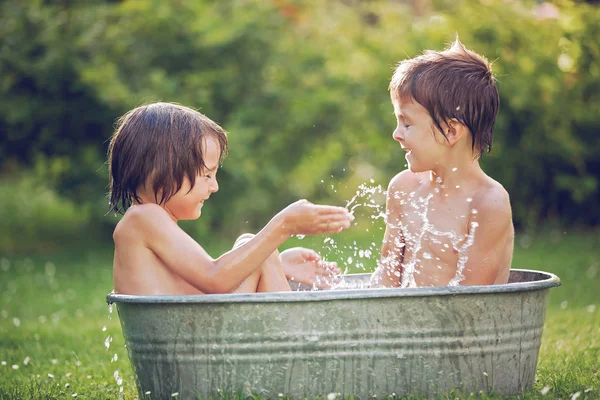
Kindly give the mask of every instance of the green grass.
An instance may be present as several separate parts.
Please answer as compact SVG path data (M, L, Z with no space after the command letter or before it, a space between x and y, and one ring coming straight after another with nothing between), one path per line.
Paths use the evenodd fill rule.
M51 256L12 257L0 256L0 361L7 365L0 365L0 399L44 399L65 398L110 399L119 397L120 386L115 378L115 371L122 377L123 399L137 398L135 385L116 313L111 318L104 297L111 289L111 248L95 249L78 249ZM513 267L545 270L558 274L562 281L562 286L551 291L535 387L522 397L527 399L546 398L570 399L579 392L579 399L600 398L600 256L600 235L596 232L587 233L554 232L535 237L517 235ZM354 240L361 249L369 248L371 242L380 243L381 233L376 228L374 238L345 236L336 238L337 246L330 258L341 261L353 256ZM290 240L289 245L303 245L326 251L332 246L323 244L323 237ZM113 338L107 350L104 341L109 337ZM372 268L375 262L368 262L365 268ZM222 251L227 246L215 246ZM548 390L545 396L540 392Z

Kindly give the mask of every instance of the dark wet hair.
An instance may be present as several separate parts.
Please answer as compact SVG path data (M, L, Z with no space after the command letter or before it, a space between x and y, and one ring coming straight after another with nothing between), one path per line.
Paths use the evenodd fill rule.
M111 139L108 152L110 191L109 212L124 213L134 200L140 202L137 191L140 186L150 185L157 203L164 204L180 189L186 176L193 187L198 173L205 167L203 155L207 138L214 139L220 149L220 163L227 154L227 133L220 126L198 111L176 104L159 102L138 107L128 112L118 120L116 130Z
M454 118L470 129L472 136L472 148L479 158L485 151L491 151L493 139L493 127L499 108L499 96L491 66L487 59L466 48L457 38L450 48L443 51L426 51L423 55L400 62L394 73L389 86L390 94L393 101L415 101L427 109L433 120L435 125L446 138L442 125L446 125L446 121Z

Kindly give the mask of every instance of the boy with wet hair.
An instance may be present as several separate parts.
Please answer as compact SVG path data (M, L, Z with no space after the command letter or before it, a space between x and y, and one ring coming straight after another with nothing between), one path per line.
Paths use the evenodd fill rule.
M502 186L484 173L479 164L479 156L492 148L493 128L499 107L499 96L490 63L483 57L466 48L458 39L445 51L427 51L423 55L400 62L391 80L389 88L397 124L392 136L406 153L408 168L395 176L389 183L386 202L386 228L379 265L371 280L374 286L405 287L502 284L507 282L512 258L514 233L509 195Z
M277 248L289 237L296 234L309 235L338 232L349 227L352 217L345 208L312 204L304 199L292 204L279 213L256 235L244 234L236 241L234 248L216 259L211 258L204 249L177 225L178 220L194 220L200 217L204 202L218 190L217 170L227 151L227 134L219 125L197 111L179 105L167 103L156 103L135 108L122 117L109 145L110 193L110 207L112 211L124 214L113 232L115 247L113 270L115 292L136 295L166 295L214 293L290 291L284 265L306 278L307 273L302 269L310 269L315 276L322 263L317 254L307 249L295 249L279 254ZM333 273L340 273L336 265L328 265Z

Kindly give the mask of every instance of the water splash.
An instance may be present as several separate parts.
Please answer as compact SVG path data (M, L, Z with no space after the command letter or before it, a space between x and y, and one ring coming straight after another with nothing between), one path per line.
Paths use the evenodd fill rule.
M417 287L415 276L421 273L423 263L434 259L432 254L423 250L423 243L427 234L427 240L434 244L442 245L441 252L445 252L451 248L447 243L443 243L442 238L449 240L452 246L452 250L458 254L458 258L455 276L449 281L448 286L457 286L465 278L463 272L468 259L468 250L473 244L478 223L474 221L470 224L469 232L464 236L451 231L440 231L430 222L428 212L434 210L429 206L434 194L432 193L425 197L418 198L413 191L408 194L401 192L393 197L399 200L402 205L407 205L415 211L421 223L420 229L411 234L409 227L401 222L397 225L392 227L400 230L405 242L411 243L410 258L402 263L402 274L396 272L400 265L393 255L381 261L387 263L395 276L401 275L401 287ZM396 237L394 245L399 248L405 246L401 239ZM435 189L433 193L439 193L439 189L443 188L440 177L435 181L441 185ZM409 220L407 225L414 225L419 221ZM478 210L474 209L470 213L475 216ZM472 198L467 198L467 202L471 202ZM439 257L435 257L435 260L440 261ZM438 270L443 268L438 264ZM407 200L402 199L407 196Z
M458 254L455 276L451 279L449 285L458 285L464 278L463 272L468 259L468 250L474 242L475 231L478 226L477 222L471 222L468 234L461 235L451 231L445 232L439 231L429 220L429 212L434 210L430 206L431 199L445 188L441 177L436 177L437 184L432 193L424 197L417 196L415 192L398 192L393 194L393 199L397 200L401 206L409 207L416 212L415 217L396 226L390 225L385 212L385 206L375 201L378 195L387 195L380 185L371 185L366 182L358 186L356 193L346 202L345 207L353 216L359 207L363 207L369 211L367 218L371 220L371 225L364 230L368 231L379 220L385 221L386 226L399 229L404 238L394 238L396 248L403 248L406 242L410 243L410 251L411 255L409 260L403 260L402 264L392 256L374 262L387 264L396 278L400 278L403 287L417 287L415 276L421 273L424 262L442 261L438 258L423 249L423 241L442 246L441 252L452 251ZM336 257L344 261L343 274L348 274L349 270L367 270L379 253L379 245L373 242L366 248L360 248L355 241L352 245L339 245L334 238L328 236L324 239L321 253ZM344 281L332 288L344 288ZM472 216L478 215L474 208L471 212ZM466 201L470 203L474 200L469 196ZM415 231L414 227L420 224L420 228ZM460 184L453 187L460 190ZM438 270L444 269L438 264ZM354 222L355 227L359 221ZM370 183L375 183L371 178ZM453 172L458 169L454 167Z
M124 399L123 394L124 389L123 386L123 379L119 374L119 370L115 370L113 374L113 376L119 388L119 400L123 400Z
M357 207L362 206L373 208L379 211L381 210L382 206L376 203L372 196L376 194L384 194L381 185L373 186L369 186L364 183L358 186L358 189L355 195L346 203L345 208L347 208L350 214L354 215L354 211ZM363 197L368 197L368 202L366 198L363 202L357 201Z
M448 286L458 286L465 277L463 273L464 268L468 259L467 249L473 244L475 235L476 228L480 225L477 222L473 221L470 225L471 228L468 234L467 239L463 245L459 249L459 259L457 263L457 269L456 274L454 278L450 280Z
M112 336L108 335L110 336L107 336L104 342L104 345L107 351L110 347L110 345L113 339L112 340Z

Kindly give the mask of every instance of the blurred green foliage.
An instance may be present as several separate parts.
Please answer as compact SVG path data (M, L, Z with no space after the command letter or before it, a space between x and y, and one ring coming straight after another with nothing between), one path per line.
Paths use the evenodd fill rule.
M554 4L501 0L461 1L302 1L286 0L221 2L212 0L58 2L5 0L0 6L0 208L11 223L1 225L0 236L29 238L33 244L81 234L82 225L104 232L107 241L116 218L107 216L105 149L116 118L137 105L157 100L178 102L199 109L230 131L230 154L220 174L220 191L206 209L201 221L184 224L198 238L216 231L230 235L260 227L278 210L299 197L344 205L355 193L358 185L371 179L385 187L392 176L404 168L404 156L390 137L395 124L386 88L395 64L426 49L443 49L457 35L469 47L493 60L501 97L493 151L482 159L484 169L510 191L516 225L527 230L548 219L565 224L594 225L600 224L600 46L600 7L565 1ZM16 250L23 241L8 238L0 243L0 248ZM63 233L55 236L52 227Z

